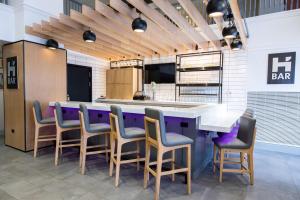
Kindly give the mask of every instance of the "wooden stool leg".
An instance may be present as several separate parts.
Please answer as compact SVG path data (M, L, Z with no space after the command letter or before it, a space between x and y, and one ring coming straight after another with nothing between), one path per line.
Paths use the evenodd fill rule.
M109 176L112 176L113 174L114 165L114 161L112 160L114 160L115 148L115 140L111 134L110 141L110 150L111 148L110 157L110 165Z
M58 164L59 152L60 145L61 141L60 143L61 136L61 132L59 131L57 131L56 139L56 143L55 158L55 166L59 165Z
M220 151L220 172L219 181L221 184L222 180L223 171L224 159L224 151L222 148Z
M106 151L105 155L107 164L109 162L108 151L109 147L108 149L108 136L109 138L108 134L105 134L105 153Z
M115 182L115 186L118 187L119 185L119 179L120 171L120 167L121 163L120 165L121 160L122 144L121 145L120 141L118 141L117 149L117 153L116 168L116 173Z
M83 143L83 136L81 136L80 147L80 155L79 166L81 170L82 164L82 155L83 151L82 153L82 148L84 144Z
M151 149L149 143L148 145L146 141L146 147L145 152L146 150L145 155L146 153L145 160L144 175L144 189L146 189L148 184L149 177L149 173L148 169L150 160L150 151Z
M137 171L139 171L140 167L140 160L139 162L140 156L140 145L139 141L136 142L136 146L137 150L136 148L137 154L136 152L137 164L136 162L137 166Z
M86 158L87 144L87 138L83 138L82 154L82 159L81 174L83 175L85 174L85 170Z
M240 169L243 170L244 157L244 153L242 152L240 152L240 162L241 164ZM242 172L241 174L243 174Z
M38 149L38 145L39 131L40 128L37 126L35 128L35 134L34 149L34 158L36 158Z
M175 150L172 150L172 159L171 157L172 161L171 166L172 170L175 170ZM173 183L175 180L175 175L174 172L171 176Z
M213 152L213 173L217 172L216 171L216 167L217 157L217 148L215 144L214 143Z
M157 156L157 162L156 177L155 193L155 198L153 199L157 200L159 199L160 185L161 180L161 176L162 164L163 154L160 149L158 149Z
M248 155L248 166L250 178L250 184L253 185L254 183L254 165L253 156L253 152L249 152Z
M187 169L188 167L187 176L187 193L190 194L191 194L191 145L188 145L187 150Z

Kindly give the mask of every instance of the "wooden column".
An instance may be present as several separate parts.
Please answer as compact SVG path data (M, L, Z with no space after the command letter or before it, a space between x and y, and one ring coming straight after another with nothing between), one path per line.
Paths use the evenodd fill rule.
M23 151L28 151L33 149L34 131L34 125L32 109L32 102L38 99L41 103L43 111L47 108L49 101L65 101L67 92L66 81L66 50L62 49L50 50L43 45L26 41L20 41L10 44L6 44L3 48L4 83L4 104L5 136L5 144ZM13 57L17 56L17 65L18 85L18 89L7 89L7 58Z

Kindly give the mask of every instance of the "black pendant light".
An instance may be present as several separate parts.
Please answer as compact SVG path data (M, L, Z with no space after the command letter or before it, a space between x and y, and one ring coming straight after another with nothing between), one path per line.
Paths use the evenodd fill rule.
M47 39L46 46L48 49L52 49L53 50L58 48L58 42L57 41L53 39L49 39L48 41Z
M234 24L233 20L233 16L232 14L228 14L227 17L227 18L229 21L229 22L228 26L223 28L222 34L225 39L232 39L237 37L238 33L236 26Z
M96 34L91 31L92 30L88 30L84 32L83 35L83 39L85 42L92 43L96 41Z
M234 51L238 51L238 50L242 49L242 43L240 39L234 39L231 44L232 45L230 45L232 50Z
M142 17L137 17L139 18L135 18L132 23L132 30L136 32L145 32L147 28L147 22L144 20L140 18Z
M227 4L226 0L210 0L207 5L206 10L209 17L219 17L224 15L227 9Z

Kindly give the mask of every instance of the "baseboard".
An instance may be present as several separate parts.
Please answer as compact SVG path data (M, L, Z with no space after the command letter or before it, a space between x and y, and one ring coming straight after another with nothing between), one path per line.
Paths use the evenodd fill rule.
M265 142L260 141L256 141L255 145L255 149L260 150L265 150L269 151L276 152L284 153L293 155L300 156L300 147L289 145L278 144Z

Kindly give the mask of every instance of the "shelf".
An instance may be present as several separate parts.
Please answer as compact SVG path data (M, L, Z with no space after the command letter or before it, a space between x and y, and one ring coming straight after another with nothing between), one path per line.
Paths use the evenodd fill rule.
M220 83L176 83L176 86L183 87L218 87L223 85Z
M184 96L182 95L189 96L218 96L218 94L213 94L199 93L180 93L179 96Z
M222 67L218 66L211 66L207 67L189 67L183 68L185 67L179 68L177 68L177 71L182 72L188 72L203 71L218 71L222 69Z

